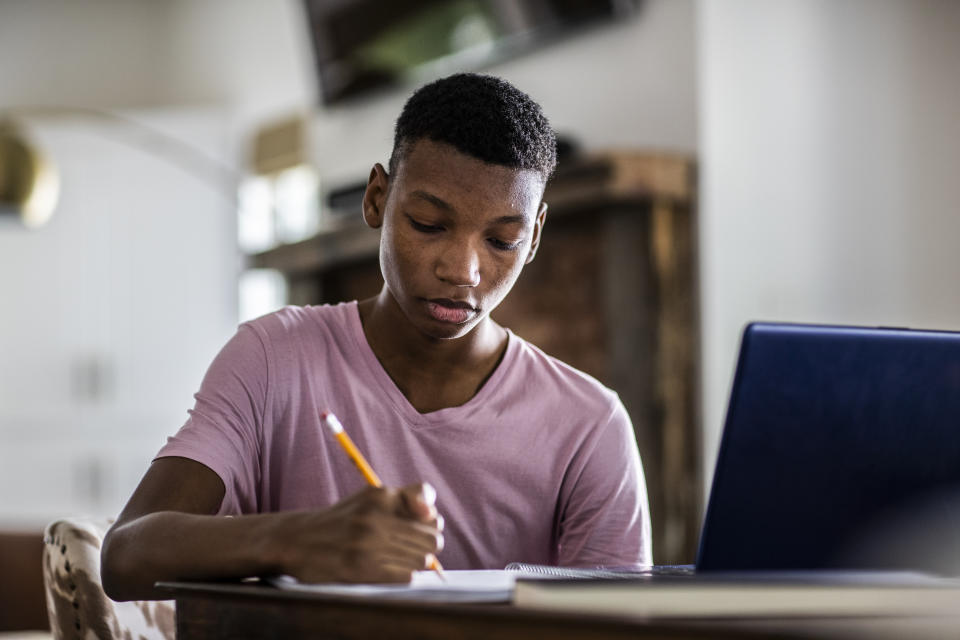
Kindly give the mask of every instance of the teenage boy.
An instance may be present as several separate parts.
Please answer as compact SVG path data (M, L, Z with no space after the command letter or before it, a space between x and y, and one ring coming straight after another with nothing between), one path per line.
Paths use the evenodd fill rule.
M402 582L431 563L435 553L446 569L501 568L510 561L567 565L651 563L650 529L645 483L630 420L616 394L591 378L550 357L489 318L538 249L548 208L541 198L556 161L554 132L535 101L505 81L489 76L458 74L422 87L407 102L397 122L390 167L373 166L363 201L364 222L381 231L379 259L385 285L373 299L330 306L290 307L242 325L209 367L186 425L164 445L103 543L101 576L108 595L117 600L152 598L154 581L290 574L303 581ZM319 420L325 409L336 415L387 486L401 489L365 489L364 480Z

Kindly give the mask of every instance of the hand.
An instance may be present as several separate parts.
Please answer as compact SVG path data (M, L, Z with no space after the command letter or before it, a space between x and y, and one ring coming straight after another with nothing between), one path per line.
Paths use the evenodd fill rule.
M435 505L436 492L430 484L408 485L402 489L366 488L326 510L290 512L278 521L277 541L281 546L281 571L305 582L409 582L414 571L426 569L443 546L443 519L437 512Z

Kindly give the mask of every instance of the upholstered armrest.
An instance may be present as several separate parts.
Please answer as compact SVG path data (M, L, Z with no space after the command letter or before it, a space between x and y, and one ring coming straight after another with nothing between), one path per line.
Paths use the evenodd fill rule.
M143 638L149 640L173 640L175 636L175 609L172 601L151 601L113 602L103 591L100 576L100 549L103 538L111 523L106 520L68 518L55 521L48 526L44 535L43 571L48 613L54 638L94 637L102 639L123 638Z

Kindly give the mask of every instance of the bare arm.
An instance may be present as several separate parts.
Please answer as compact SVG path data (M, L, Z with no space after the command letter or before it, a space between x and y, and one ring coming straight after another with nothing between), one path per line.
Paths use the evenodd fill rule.
M226 491L220 477L209 468L193 460L172 457L155 460L103 542L101 572L105 592L114 600L151 599L164 597L153 588L155 582L165 580L222 579L285 573L305 581L382 582L409 582L413 571L424 568L442 546L442 520L419 484L397 490L372 488L358 493L328 509L285 512L227 518L215 516Z

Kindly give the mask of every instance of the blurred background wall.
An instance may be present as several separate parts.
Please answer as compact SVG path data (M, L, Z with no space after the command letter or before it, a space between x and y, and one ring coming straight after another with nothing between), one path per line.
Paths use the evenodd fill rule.
M54 217L40 230L15 229L9 220L0 230L0 306L0 523L36 527L60 513L116 514L172 426L182 422L185 408L216 348L230 333L236 317L236 247L230 189L198 178L196 168L172 163L140 140L143 132L119 122L60 117L31 126L32 139L58 164L61 174L61 199ZM158 131L172 131L211 151L222 150L226 136L216 112L141 110L135 116Z
M0 110L21 109L17 120L58 165L62 178L61 206L48 226L34 233L5 224L0 230L0 526L36 527L64 512L116 514L164 437L182 424L206 364L236 327L240 255L236 241L236 187L247 168L251 136L261 123L295 113L309 113L310 149L323 189L363 179L372 162L388 159L394 119L410 87L387 91L347 106L320 108L301 4L294 0L111 1L107 0L4 0L0 5ZM709 480L740 330L749 319L768 319L960 328L958 187L960 88L960 4L946 0L725 0L648 0L635 15L486 69L513 81L541 102L557 128L589 148L673 150L696 155L700 166L700 276L704 482ZM121 115L105 117L87 111L54 115L23 109L36 105L94 109ZM147 125L155 136L123 119Z
M738 333L746 322L759 319L960 329L960 182L956 178L960 162L960 3L944 0L897 1L845 0L773 1L733 0L698 4L698 48L701 185L701 291L705 456L709 480L736 356Z

